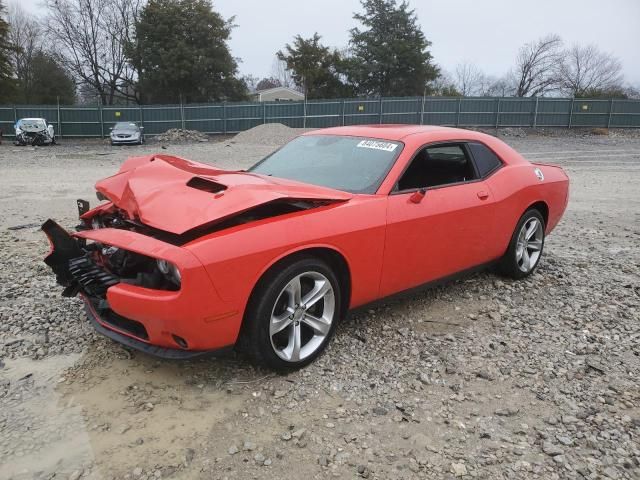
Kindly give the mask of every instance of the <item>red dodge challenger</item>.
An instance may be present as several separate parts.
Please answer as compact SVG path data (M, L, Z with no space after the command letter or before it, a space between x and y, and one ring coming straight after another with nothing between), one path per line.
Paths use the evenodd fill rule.
M530 163L503 142L491 136L467 130L431 126L379 125L330 128L302 134L246 171L229 171L167 155L140 156L125 161L117 174L96 183L97 197L104 202L90 210L87 201L78 200L81 223L71 235L50 219L42 227L52 246L45 261L54 271L67 296L80 294L96 330L123 344L164 358L186 358L233 348L246 352L256 362L278 370L303 367L323 352L340 319L353 307L494 263L506 275L519 279L533 273L540 260L546 235L557 225L568 203L568 176L557 166Z

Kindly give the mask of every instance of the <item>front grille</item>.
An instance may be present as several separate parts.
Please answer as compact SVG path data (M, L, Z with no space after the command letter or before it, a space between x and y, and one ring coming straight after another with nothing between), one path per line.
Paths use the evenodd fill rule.
M72 276L78 283L84 292L91 296L104 297L108 288L120 282L119 278L98 266L87 256L82 256L69 260L69 271Z

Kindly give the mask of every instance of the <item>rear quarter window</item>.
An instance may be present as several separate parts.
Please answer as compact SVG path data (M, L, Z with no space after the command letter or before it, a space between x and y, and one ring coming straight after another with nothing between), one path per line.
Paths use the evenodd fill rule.
M502 162L494 152L484 145L479 143L469 143L468 145L471 152L481 178L484 178L499 168L502 164Z

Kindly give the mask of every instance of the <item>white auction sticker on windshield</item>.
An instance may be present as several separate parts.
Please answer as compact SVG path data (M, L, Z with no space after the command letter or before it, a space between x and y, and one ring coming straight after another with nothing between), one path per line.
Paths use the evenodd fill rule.
M361 140L357 145L357 147L364 148L368 148L387 151L392 153L396 148L398 144L388 142L368 140Z

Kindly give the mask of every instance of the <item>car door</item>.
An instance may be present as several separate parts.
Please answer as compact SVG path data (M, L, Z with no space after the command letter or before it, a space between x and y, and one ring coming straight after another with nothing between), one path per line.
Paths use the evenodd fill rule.
M427 146L417 152L388 198L387 219L381 288L381 295L388 295L454 274L489 261L491 255L487 247L493 240L494 217L492 208L493 200L491 192L485 181L481 179L473 163L468 145L461 143L448 143Z

